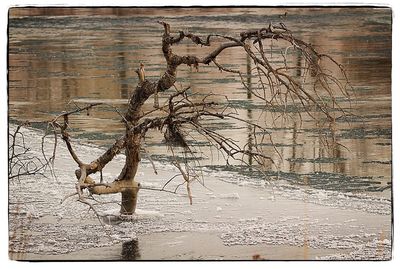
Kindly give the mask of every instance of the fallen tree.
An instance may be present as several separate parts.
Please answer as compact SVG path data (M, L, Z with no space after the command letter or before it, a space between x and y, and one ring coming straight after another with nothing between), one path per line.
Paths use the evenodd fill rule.
M76 109L64 112L53 119L49 124L53 132L61 136L78 168L75 172L77 178L76 191L67 197L77 196L79 201L86 204L96 212L94 205L90 201L89 196L122 193L120 214L130 215L135 212L138 191L142 187L135 179L141 159L141 153L147 133L152 130L162 132L173 156L178 148L186 154L191 154L193 148L187 141L188 132L196 132L211 146L221 153L227 161L238 160L249 165L255 163L260 167L273 162L272 158L265 154L261 145L266 140L271 141L270 134L265 126L271 125L277 118L287 116L285 109L272 117L268 123L262 124L241 118L237 112L229 106L229 102L222 103L213 101L213 93L194 98L189 87L178 88L176 84L178 78L177 71L179 66L185 65L197 69L204 65L214 65L216 69L224 73L232 73L238 76L248 93L263 101L266 107L279 106L285 108L289 103L301 107L309 116L320 124L332 125L337 117L336 112L342 115L347 113L335 98L339 95L350 99L348 91L349 86L343 67L330 56L319 53L309 44L295 37L291 31L283 24L271 25L261 29L243 32L236 36L213 34L203 37L188 32L180 31L173 33L168 23L160 21L163 31L161 47L166 65L163 75L157 80L146 79L145 67L142 63L137 71L139 81L130 98L126 112L122 113L115 109L125 126L125 132L101 156L88 163L83 162L73 147L69 132L70 115L88 111L94 107L102 106L108 104L97 103L76 107ZM207 121L212 118L245 123L251 130L251 144L240 145L237 141L207 126ZM241 53L245 53L254 66L245 74L219 63L218 58L225 50L236 50ZM191 182L200 179L195 170L186 162L182 162L177 158L173 158L172 163L179 171L185 185L190 203L192 203ZM126 155L124 166L119 175L107 182L103 181L102 169L123 151ZM203 56L195 55L179 55L174 52L174 46L178 46L182 42L190 42L202 47L206 51ZM265 42L271 42L280 52L281 61L271 61ZM295 64L288 58L289 54L301 58L302 65ZM248 77L254 77L257 81L257 87L251 87L247 81ZM333 67L339 71L340 77L335 76L326 67ZM154 102L151 110L144 110L145 102ZM94 180L92 175L100 172L100 181ZM162 190L174 179L167 180ZM158 97L162 95L165 102L161 103ZM246 161L245 156L249 158L251 162ZM301 119L300 111L297 116Z

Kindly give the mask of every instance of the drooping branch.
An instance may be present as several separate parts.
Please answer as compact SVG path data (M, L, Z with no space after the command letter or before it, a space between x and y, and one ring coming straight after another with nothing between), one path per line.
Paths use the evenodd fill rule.
M333 102L331 108L336 107L340 109L341 113L345 113L333 95L336 88L346 97L349 98L349 94L347 90L348 81L343 67L332 58L324 54L320 54L310 45L301 40L294 37L284 24L274 25L270 25L266 28L241 33L239 38L235 38L230 36L216 35L208 35L205 41L199 37L191 33L183 33L181 30L178 37L171 37L171 30L169 25L164 22L159 22L164 25L163 46L164 56L167 62L167 70L163 77L158 83L164 85L158 90L167 88L166 84L170 86L175 82L175 73L176 67L182 64L193 65L197 67L200 64L208 64L213 61L220 70L238 73L243 77L239 71L228 70L220 65L216 63L216 57L228 48L241 47L244 51L254 62L257 66L259 76L264 94L256 96L270 103L273 100L267 100L265 92L268 91L274 93L272 99L278 103L283 103L279 100L283 95L283 100L287 100L287 95L295 102L296 98L305 108L315 106L320 111L324 113L329 121L333 121L334 117L331 114L330 109L322 96L317 92L315 84L319 84L322 88L330 97ZM288 67L285 55L284 57L285 67L274 67L268 59L264 50L263 40L280 40L293 47L294 50L299 51L308 66L304 67L305 73L312 71L316 80L313 87L307 89L293 78L289 73L283 72L302 67ZM172 45L186 38L197 44L204 46L209 46L211 41L211 37L221 38L230 41L223 43L211 52L202 58L190 55L179 56L173 53L172 49ZM340 69L345 81L345 86L336 78L324 71L320 63L325 57ZM258 54L252 51L251 47L247 41L252 41ZM266 85L262 80L267 79Z

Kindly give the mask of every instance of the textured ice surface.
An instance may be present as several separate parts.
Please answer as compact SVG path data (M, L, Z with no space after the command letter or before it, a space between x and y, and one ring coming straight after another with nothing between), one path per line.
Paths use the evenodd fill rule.
M307 200L307 202L334 207L354 209L372 213L383 214L391 214L391 200L381 197L372 196L361 193L344 193L336 191L316 189L298 187L281 182L273 182L255 181L254 179L248 178L248 180L243 180L244 176L232 175L232 173L207 170L208 174L212 177L219 178L220 180L241 186L245 186L257 188L267 188L271 187L274 191L274 195L294 200ZM276 197L269 197L273 200Z
M238 193L227 193L225 194L220 194L220 197L224 199L240 199L240 197Z
M179 195L156 191L143 190L139 191L138 208L134 216L118 216L120 195L107 195L96 198L108 203L97 208L102 216L102 224L86 206L77 202L73 196L60 205L61 198L74 191L76 165L71 160L64 146L60 144L56 166L57 180L35 177L9 183L10 249L15 252L24 252L42 254L59 254L91 248L109 246L134 239L139 235L167 232L217 232L225 246L266 244L273 245L282 245L335 250L336 254L317 258L322 259L389 259L391 254L390 228L391 200L366 195L307 189L295 188L276 183L270 185L245 179L244 184L234 180L238 176L227 173L206 173L208 190L196 183L192 187L194 205L190 206L184 188L178 191ZM141 183L152 188L162 186L163 182L177 172L169 165L157 164L159 174L154 176L150 163L144 162L138 176ZM75 144L80 156L88 161L97 157L103 150L91 146ZM118 156L116 161L104 171L105 180L110 182L123 164L124 156ZM32 151L37 149L38 134L32 131L26 131L27 141L31 142Z

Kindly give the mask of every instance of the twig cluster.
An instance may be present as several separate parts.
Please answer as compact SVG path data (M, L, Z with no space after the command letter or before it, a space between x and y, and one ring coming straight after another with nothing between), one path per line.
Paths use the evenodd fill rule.
M30 124L26 123L18 125L13 132L9 133L8 162L8 177L10 181L15 179L19 180L24 177L35 175L47 176L45 172L47 167L49 167L49 163L36 155L38 153L32 152L31 148L27 145L25 141L25 137L21 129L21 128Z

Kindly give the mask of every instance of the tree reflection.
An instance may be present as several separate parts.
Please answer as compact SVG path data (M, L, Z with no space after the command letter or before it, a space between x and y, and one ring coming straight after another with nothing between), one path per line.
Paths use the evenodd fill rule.
M297 147L297 143L298 131L297 122L295 121L293 121L293 125L292 142L292 152L291 159L294 160L297 158L297 153L296 155ZM296 163L294 162L289 162L290 167L289 170L290 172L294 172L296 171L295 169Z
M338 143L334 143L332 146L332 154L334 158L338 159L345 158L345 154L342 151L343 147L342 145ZM343 174L347 173L346 172L346 163L344 162L334 162L333 165L333 172ZM335 128L332 127L331 130L332 136L332 140L333 138L336 142L336 132Z
M126 58L125 51L121 50L122 51L118 51L116 59L116 64L115 62L117 75L119 81L121 98L126 100L129 96L128 92L129 90L128 85L126 81L127 77L127 70L129 69L126 62ZM127 45L125 39L125 34L122 32L118 32L117 31L115 41L116 39L116 47L126 47Z
M130 241L125 242L122 244L121 259L124 260L136 260L140 258L140 256L139 245L138 240L135 239Z
M251 59L249 55L247 55L246 67L247 75L247 99L250 100L252 99L252 84L251 77L252 79L251 66ZM248 124L247 127L248 136L247 137L247 144L249 152L252 153L253 149L253 133L252 135L253 128L251 124ZM252 122L253 118L253 113L251 108L247 108L247 117L249 122ZM249 154L248 157L248 163L251 170L251 167L253 163L253 158L251 154Z
M247 98L250 99L251 99L252 95L251 91L252 83L252 75L251 62L251 58L247 53L246 58L246 64L247 82Z

